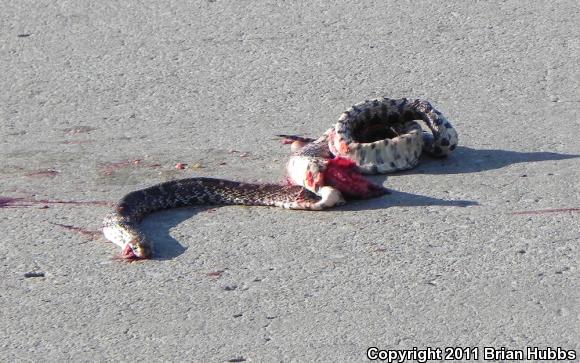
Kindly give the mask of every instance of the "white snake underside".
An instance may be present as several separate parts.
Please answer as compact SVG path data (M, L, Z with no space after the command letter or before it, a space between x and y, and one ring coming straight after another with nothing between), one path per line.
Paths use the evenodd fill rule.
M251 205L274 206L290 209L321 210L344 203L344 198L367 198L386 194L388 190L367 180L360 173L374 174L409 169L416 166L422 151L438 157L448 155L457 146L458 138L456 131L441 113L432 107L428 101L413 99L394 99L384 98L358 103L343 113L334 127L328 130L318 139L313 139L283 135L292 145L293 152L287 165L288 182L292 185L266 184L253 184L210 178L193 178L170 181L126 194L117 204L114 211L105 218L102 229L105 237L123 249L122 257L129 259L150 258L153 254L152 243L139 231L138 224L146 215L159 210L197 205ZM423 122L427 129L425 132L417 121Z

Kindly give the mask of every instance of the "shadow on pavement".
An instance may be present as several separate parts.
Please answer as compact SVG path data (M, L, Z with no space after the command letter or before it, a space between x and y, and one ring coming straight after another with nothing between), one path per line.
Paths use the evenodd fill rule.
M491 149L475 149L467 147L459 147L449 158L437 159L423 156L418 167L409 171L395 173L395 175L420 174L457 174L478 172L497 169L510 165L518 163L562 160L580 157L580 155L574 155L545 152L521 152ZM142 226L144 232L154 244L155 260L165 260L172 259L184 253L187 248L182 245L170 235L170 230L185 220L191 218L198 213L205 211L213 207L200 206L192 208L183 208L154 214L154 222L145 222ZM477 201L463 200L447 200L421 195L391 190L391 194L375 199L349 201L345 206L340 207L336 210L350 211L384 209L395 206L437 206L460 207L476 206L480 205ZM392 174L384 175L368 176L380 185Z
M153 260L170 260L184 253L188 249L171 236L170 230L184 221L195 216L197 214L216 207L198 206L200 207L193 207L181 208L155 213L147 217L141 226L143 232L154 245L154 255ZM333 208L337 210L349 211L383 209L394 206L439 206L462 207L480 205L477 202L464 200L446 200L415 194L396 191L391 191L391 194L379 198L350 201L344 206ZM146 220L153 216L150 222Z
M154 253L152 260L170 260L184 253L188 249L170 235L170 230L184 221L193 217L198 213L202 213L206 210L211 208L204 206L190 208L180 208L164 211L157 212L150 215L141 223L141 228L146 237L153 243Z
M447 158L441 159L437 159L426 156L421 157L418 167L412 170L399 173L399 175L414 174L457 174L478 172L497 169L510 165L520 163L547 161L555 161L576 158L580 157L580 155L566 154L562 154L550 152L520 152L504 150L490 149L476 149L460 146Z
M356 200L348 201L346 205L338 208L340 210L349 211L368 210L383 209L396 206L406 206L410 207L421 206L442 206L457 207L480 206L479 202L467 200L446 200L422 195L390 190L391 194L378 198L363 200Z

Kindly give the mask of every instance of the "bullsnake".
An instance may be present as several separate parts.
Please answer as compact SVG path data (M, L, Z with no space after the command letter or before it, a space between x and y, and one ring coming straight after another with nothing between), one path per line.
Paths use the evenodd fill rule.
M337 123L317 139L288 135L279 135L292 146L292 153L286 166L288 185L276 184L254 184L211 178L192 178L168 181L151 187L131 192L124 196L116 205L113 212L106 216L103 223L103 232L105 237L122 248L121 257L128 260L152 258L154 252L152 243L139 230L139 223L146 215L159 210L196 205L251 205L274 206L290 209L321 210L345 203L345 198L369 198L387 194L387 189L366 179L362 174L384 173L413 168L417 163L423 150L436 157L448 156L458 144L458 135L447 119L427 101L407 98L398 99L382 98L358 103L342 113ZM426 127L424 131L419 121Z

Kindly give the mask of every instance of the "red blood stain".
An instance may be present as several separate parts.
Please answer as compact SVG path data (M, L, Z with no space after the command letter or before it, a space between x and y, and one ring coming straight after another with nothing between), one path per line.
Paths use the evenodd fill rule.
M115 204L110 202L104 201L72 201L50 200L42 199L40 200L27 200L31 203L40 204L60 204L77 205L81 206L92 205L113 206Z
M116 255L112 257L112 260L119 261L123 263L137 263L147 261L147 259L141 258L138 257L130 252L129 251L127 255L123 254L126 252L122 252L121 254Z
M218 278L222 276L220 275L222 275L224 271L222 270L217 270L219 271L215 271L207 273L207 276L215 278Z
M101 166L101 173L105 174L106 175L112 175L114 171L136 165L140 164L142 160L140 159L134 159L132 160L127 160L116 162L112 162L106 163Z
M105 201L71 201L55 200L39 199L41 200L19 197L4 197L0 196L0 208L13 208L28 207L40 204L44 205L40 208L48 208L47 204L62 204L84 206L89 205L93 205L112 206L113 203Z
M101 234L101 232L100 231L90 230L84 228L78 227L71 225L49 222L49 223L66 229L75 232L84 236L87 237L92 240L96 240L100 238Z
M32 205L26 203L28 202L23 198L4 197L0 197L0 208L10 208L27 207Z
M32 177L40 178L45 177L54 177L61 173L60 172L56 170L50 169L45 169L47 170L42 170L26 173L25 176Z
M542 214L559 213L565 213L569 212L572 213L576 212L580 212L580 208L563 208L559 209L547 209L541 210L519 211L513 212L510 214L515 215L538 215Z
M312 172L310 171L309 170L306 174L306 182L309 187L314 187L314 177Z

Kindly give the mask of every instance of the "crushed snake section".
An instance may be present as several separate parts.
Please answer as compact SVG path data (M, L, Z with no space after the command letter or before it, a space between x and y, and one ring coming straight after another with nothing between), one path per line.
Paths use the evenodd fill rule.
M345 203L345 198L370 198L388 194L387 189L368 180L361 173L374 174L409 169L417 165L420 156L423 151L437 157L445 157L457 147L458 138L457 133L446 118L427 101L415 99L395 99L384 98L363 102L355 105L343 113L336 124L317 139L288 135L280 135L286 144L291 144L292 153L286 167L288 185L268 184L254 184L208 178L194 178L170 181L129 193L118 202L114 211L105 218L103 228L105 237L122 248L122 258L129 260L153 257L153 245L139 230L139 223L146 215L159 210L197 205L225 205L274 206L290 209L321 210ZM426 129L421 128L421 121Z

